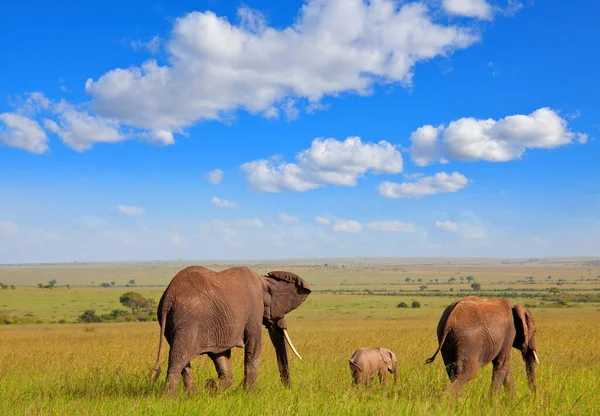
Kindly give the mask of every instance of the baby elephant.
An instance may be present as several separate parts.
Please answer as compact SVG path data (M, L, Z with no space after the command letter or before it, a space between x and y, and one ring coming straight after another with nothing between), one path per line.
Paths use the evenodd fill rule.
M380 381L384 386L387 385L387 372L394 374L394 384L397 379L397 359L395 354L390 350L386 348L359 348L353 355L349 362L351 372L354 384L366 383L370 384L372 380L375 376L379 376Z

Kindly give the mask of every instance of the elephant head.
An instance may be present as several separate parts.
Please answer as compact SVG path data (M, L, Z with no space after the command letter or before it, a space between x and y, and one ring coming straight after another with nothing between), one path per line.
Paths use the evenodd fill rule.
M532 390L535 390L536 364L539 363L536 351L536 343L535 338L536 326L531 313L528 309L520 305L514 305L512 309L513 316L516 332L515 341L514 339L513 347L521 351L523 359L525 363L529 385Z
M379 348L379 351L383 360L387 366L387 370L394 375L394 382L398 381L397 380L397 358L394 352L386 348Z
M295 309L303 303L311 292L309 285L301 278L297 275L293 273L284 271L272 271L265 276L263 325L267 328L272 342L275 348L280 375L283 384L287 386L291 383L289 373L287 352L285 341L288 343L298 358L302 359L294 347L287 332L287 323L285 315Z

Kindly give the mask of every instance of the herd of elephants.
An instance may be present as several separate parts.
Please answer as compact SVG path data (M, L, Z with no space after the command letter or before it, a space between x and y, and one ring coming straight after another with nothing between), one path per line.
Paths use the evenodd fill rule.
M188 392L196 390L190 361L198 355L207 354L214 363L219 378L205 381L208 388L228 388L233 382L230 358L232 347L244 348L244 387L250 388L256 381L262 348L262 326L266 327L275 350L281 381L286 386L291 384L286 343L301 360L289 337L285 315L300 306L311 293L309 285L297 274L284 271L273 271L262 276L245 267L235 267L217 272L200 266L189 266L178 272L171 281L160 299L157 311L160 333L157 363L153 370L153 382L159 377L163 337L169 344L168 369L164 393L169 394L175 391L181 376ZM440 351L450 382L450 391L459 394L463 384L475 377L479 368L493 362L492 393L498 392L502 385L509 391L514 391L514 384L510 369L511 348L517 348L522 354L530 387L534 392L537 360L535 336L536 326L530 311L521 305L513 305L508 299L500 298L483 299L475 296L469 296L454 302L444 310L437 327L438 349L425 363L431 363ZM385 385L388 372L397 377L397 357L388 348L359 348L348 362L354 384L369 383L377 375Z

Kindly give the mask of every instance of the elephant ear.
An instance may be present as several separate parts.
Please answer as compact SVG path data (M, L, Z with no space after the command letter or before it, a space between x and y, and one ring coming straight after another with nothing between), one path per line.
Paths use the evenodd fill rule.
M383 360L389 368L391 368L392 360L391 351L385 349L379 348L378 349L380 354Z
M303 303L311 292L309 285L299 276L291 272L283 271L270 271L265 277L267 283L268 297L265 301L265 317L272 322L282 319L288 313L295 309Z
M516 332L515 340L512 346L522 351L526 351L528 347L529 342L532 335L530 329L530 321L529 314L527 309L520 305L514 305L512 309L513 316Z

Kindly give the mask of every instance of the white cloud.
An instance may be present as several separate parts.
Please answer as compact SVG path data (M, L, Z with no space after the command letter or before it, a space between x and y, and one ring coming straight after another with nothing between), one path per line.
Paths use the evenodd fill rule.
M136 50L146 50L153 54L156 54L160 51L161 41L159 36L153 36L150 40L146 42L139 40L134 40L130 41L130 45L132 49Z
M458 225L454 222L448 220L446 221L436 221L434 225L436 229L443 231L450 232L456 232L458 229Z
M243 219L235 222L233 223L242 227L253 228L261 228L265 227L263 221L257 218L253 218L249 219Z
M140 216L144 214L144 209L134 206L122 205L118 205L117 208L117 214L121 216L130 217L136 217Z
M311 147L300 152L296 155L297 163L288 163L275 160L258 160L245 163L240 167L246 175L246 179L253 190L261 192L280 192L284 190L305 191L329 184L344 186L356 186L357 180L371 170L374 174L385 173L400 173L403 169L403 161L402 156L395 146L385 141L377 143L362 143L360 137L349 137L342 142L332 138L324 139L317 138L313 140Z
M284 223L289 224L294 223L299 221L299 218L295 216L290 215L283 213L278 215L279 220Z
M351 233L359 233L363 230L362 224L356 221L352 220L347 220L339 219L335 220L332 226L332 230L336 232Z
M415 230L415 226L412 224L399 221L374 221L366 224L366 228L370 230L382 232L390 232L409 233L413 233Z
M221 199L217 197L213 197L211 201L216 206L220 208L229 208L234 209L238 207L238 206L235 202L223 199Z
M15 236L19 233L19 229L18 225L12 222L0 221L0 236L5 236L10 237Z
M421 3L398 4L391 0L367 1L361 0L307 0L293 25L283 28L270 27L259 12L243 7L238 12L240 22L236 25L210 11L190 13L176 19L166 47L167 57L165 66L151 59L137 67L111 70L96 80L87 79L86 92L92 96L92 107L100 114L136 128L176 132L201 120L217 119L238 109L273 117L277 114L272 108L278 108L291 119L297 116L299 105L307 101L309 107L326 96L336 96L344 92L370 94L375 83L399 83L405 86L411 85L414 65L437 56L447 56L456 50L466 48L479 39L470 27L434 23L427 7Z
M215 185L217 185L223 180L224 174L223 170L220 169L216 169L207 173L205 176L207 180L211 183Z
M504 162L520 158L527 149L543 148L548 149L555 148L569 144L576 140L584 144L587 140L587 134L569 132L566 120L562 118L554 111L548 108L541 108L528 115L516 115L508 116L497 121L490 119L483 120L472 118L462 118L452 122L447 126L423 126L413 132L410 138L412 145L410 150L413 162L420 166L425 166L433 162L449 159L464 161L471 161L482 160L493 162Z
M48 149L48 139L45 132L38 122L22 115L15 113L0 113L0 142L4 145L21 149L36 154L44 154Z
M456 192L468 185L469 180L463 175L457 172L449 174L445 172L440 172L432 176L421 177L415 181L411 182L396 183L387 181L380 184L378 190L380 195L387 198L413 198L417 199L425 196L438 194Z
M316 216L318 217L315 217L314 221L319 224L325 225L329 225L331 223L330 219L320 216Z
M121 133L119 124L117 121L92 115L88 111L76 109L72 104L62 101L51 105L51 110L57 121L48 118L44 119L44 127L48 130L58 135L65 144L73 149L81 152L89 149L96 143L115 143L129 138ZM165 137L159 135L153 140L164 141Z
M451 14L468 17L477 18L485 20L492 20L492 7L484 0L443 0L442 5L447 12Z

